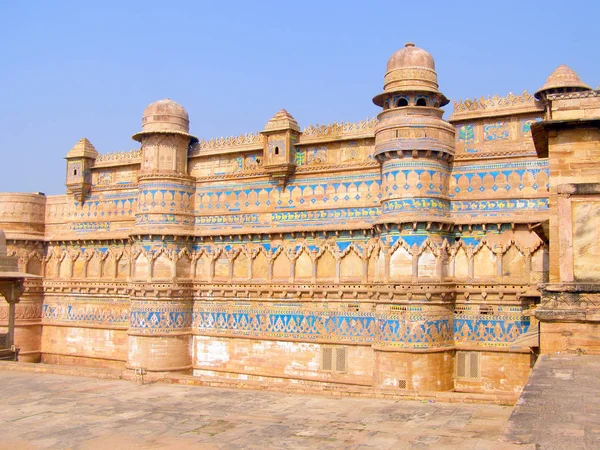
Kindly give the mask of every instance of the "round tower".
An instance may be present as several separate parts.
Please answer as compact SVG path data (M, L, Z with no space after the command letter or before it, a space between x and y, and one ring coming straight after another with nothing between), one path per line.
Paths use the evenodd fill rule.
M193 214L194 180L188 174L187 164L189 144L196 142L197 138L189 134L189 119L187 111L179 104L168 98L151 103L144 111L142 121L142 131L134 135L133 139L141 143L142 153L142 162L138 179L138 208L136 214L136 225L135 234L144 234L148 232L155 234L187 234L193 231Z
M130 305L130 325L128 331L128 359L126 367L140 372L190 372L192 368L191 353L191 329L192 297L189 285L182 285L177 282L176 264L171 255L179 250L189 235L193 234L194 222L193 212L195 189L195 179L188 175L187 165L189 144L197 141L196 137L189 134L189 118L185 108L168 98L153 103L145 109L142 121L142 131L132 137L141 143L142 159L138 180L138 202L134 227L131 232L131 239L134 256L132 263Z
M446 390L453 386L452 371L453 364L452 337L453 304L450 289L438 285L439 293L423 295L424 283L429 287L442 281L444 276L444 260L441 253L437 256L421 247L428 238L437 245L442 242L442 224L451 222L448 190L450 173L449 165L454 156L454 127L442 119L442 107L449 101L438 89L434 60L428 52L409 43L389 58L384 79L384 91L373 99L374 103L382 108L375 130L375 156L381 165L381 214L377 221L383 225L379 234L387 248L383 255L384 280L392 284L405 276L409 276L413 284L420 284L419 289L407 288L403 305L380 302L376 308L380 330L386 330L388 319L397 318L400 329L407 330L402 337L383 339L374 346L377 371L373 376L378 387L403 386L409 389ZM419 335L419 329L437 330L423 340ZM410 253L395 246L401 238L410 248ZM397 316L395 312L403 308L411 313Z
M384 79L384 91L374 98L373 102L382 108L375 131L375 156L382 166L382 208L381 223L429 222L450 222L448 189L449 166L454 154L454 128L442 119L443 111L441 107L450 102L438 89L437 77L434 60L429 53L410 42L389 58Z

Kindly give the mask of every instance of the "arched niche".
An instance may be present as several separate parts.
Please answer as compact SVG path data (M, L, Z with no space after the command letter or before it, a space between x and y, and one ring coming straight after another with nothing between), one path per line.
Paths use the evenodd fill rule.
M85 269L86 261L83 255L81 255L74 261L73 266L73 278L78 279L86 278L85 277Z
M359 255L353 250L351 250L341 259L340 268L340 277L341 281L350 282L358 282L362 281L363 277L364 268L363 262Z
M400 280L410 280L412 276L412 256L403 246L399 246L390 257L390 267L389 269L390 279L399 281Z
M275 259L273 263L273 279L280 281L289 281L291 267L290 262L288 258L285 254L285 252L281 252Z
M268 259L263 251L259 251L253 259L252 262L252 280L268 280Z
M220 281L229 280L229 266L230 262L228 258L222 253L215 261L214 272L214 279Z
M41 275L42 273L42 264L40 260L36 256L32 256L29 260L27 266L26 272L35 275Z
M210 265L211 261L207 254L203 254L202 256L197 259L196 264L195 279L202 281L208 281L210 273Z
M99 278L101 270L100 258L100 254L98 252L94 252L94 253L88 262L87 271L87 278ZM113 277L113 272L112 270L108 273L108 277ZM108 267L109 271L112 267ZM114 268L114 263L113 266Z
M295 280L299 281L306 280L311 280L313 273L313 262L311 258L305 249L300 254L296 260L295 267Z
M322 254L317 260L317 281L329 281L335 279L336 273L336 266L337 264L335 258L329 250L325 250Z
M437 269L436 265L437 261L435 256L430 248L426 248L418 257L418 276L421 278L432 278L437 276Z
M512 279L518 278L522 278L525 274L525 261L524 257L516 247L517 246L512 245L502 256L502 274L504 277L508 277Z
M165 253L161 253L154 261L153 270L152 274L154 279L165 279L173 277L171 265L171 261L170 260Z
M483 245L477 252L474 257L474 279L480 280L483 279L487 279L495 277L497 273L496 258L494 254L487 245Z
M237 280L248 280L249 276L249 266L250 262L248 256L244 252L240 252L237 256L233 262L233 278Z
M59 278L62 279L66 279L70 278L71 274L71 263L72 265L71 259L67 256L65 256L60 264L59 271Z
M123 280L128 278L129 277L130 265L129 260L126 256L122 256L116 263L117 267L116 278L120 280Z
M114 255L109 252L104 261L102 269L102 279L112 279L115 274L115 259ZM99 276L100 272L100 260L99 255L95 255L90 261L88 267L88 274L92 273L91 271L98 274L94 276Z
M191 260L187 253L185 253L176 261L176 276L179 278L191 278Z
M148 278L150 270L149 262L146 256L141 252L136 258L134 262L134 267L133 278L136 280L144 280Z
M53 253L50 258L47 261L45 267L45 277L48 278L56 278L58 274L57 273L57 259L56 257Z

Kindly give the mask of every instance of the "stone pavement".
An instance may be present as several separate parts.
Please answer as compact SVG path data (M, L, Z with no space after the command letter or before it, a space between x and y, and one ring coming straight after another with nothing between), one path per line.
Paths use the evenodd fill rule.
M523 446L498 441L512 407L477 404L457 404L353 398L337 398L277 393L161 384L137 385L132 382L15 371L0 371L2 394L0 398L0 449L38 449L42 448L103 449L207 448L290 449L300 448L325 449L341 448L348 449L467 449L478 450L523 449Z
M600 356L581 356L564 354L544 355L537 362L530 378L510 418L504 437L507 441L526 444L536 443L540 449L551 450L600 449Z

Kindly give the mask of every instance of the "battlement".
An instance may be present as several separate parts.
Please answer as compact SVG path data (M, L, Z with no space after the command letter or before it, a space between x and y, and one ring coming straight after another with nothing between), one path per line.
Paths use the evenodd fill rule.
M134 149L122 151L116 151L104 154L99 155L95 160L94 167L108 167L118 165L140 164L141 160L142 152L140 148L137 149Z
M363 138L369 138L374 136L374 130L377 123L377 118L369 118L355 123L349 122L335 122L331 124L323 125L316 124L305 127L302 131L299 144L307 144L315 142L321 142L333 140L337 140Z
M450 118L450 122L486 117L521 114L525 114L533 112L543 112L543 105L535 99L533 95L524 90L522 94L518 95L510 93L506 96L502 97L496 94L494 96L485 98L483 97L458 101L454 101L454 111Z

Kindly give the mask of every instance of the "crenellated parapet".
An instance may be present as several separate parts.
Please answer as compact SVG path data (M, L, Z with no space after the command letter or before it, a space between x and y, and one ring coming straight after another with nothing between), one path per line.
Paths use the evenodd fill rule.
M534 96L525 90L522 94L518 95L511 93L505 96L500 96L496 94L492 96L456 101L454 103L454 110L449 121L455 121L493 116L499 116L537 112L543 112L543 106Z
M137 165L141 163L142 157L142 152L141 148L122 151L116 151L104 154L99 154L94 163L94 168L127 165Z

